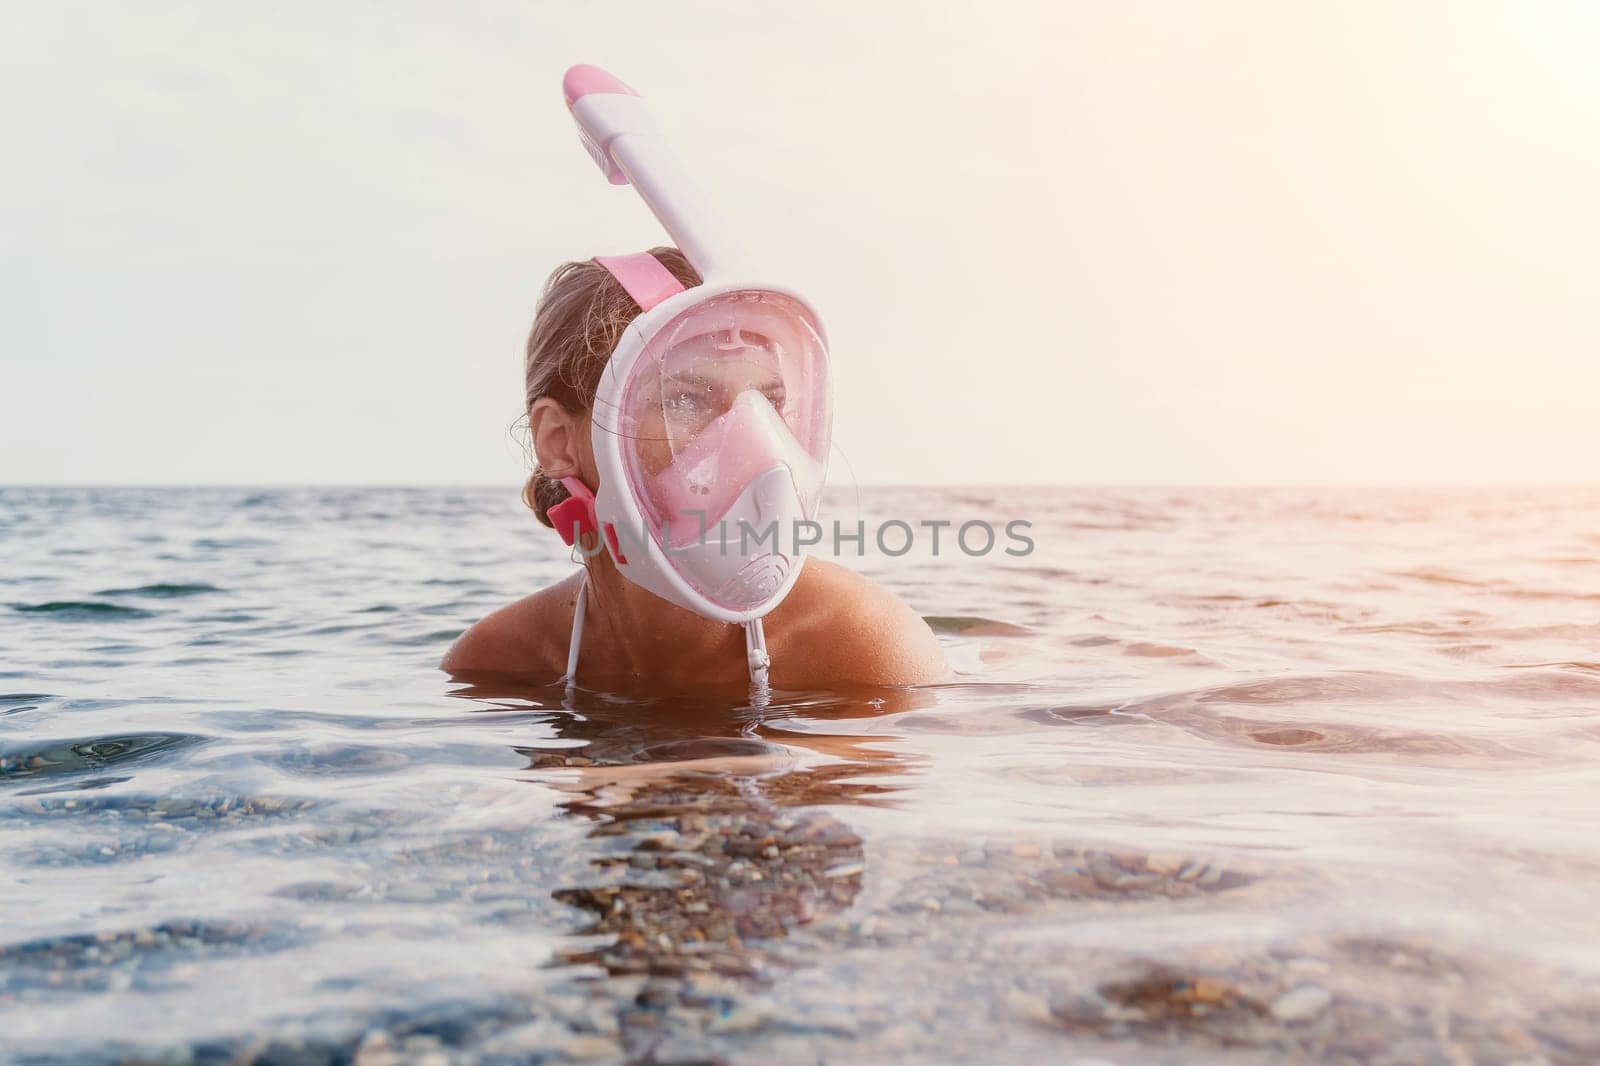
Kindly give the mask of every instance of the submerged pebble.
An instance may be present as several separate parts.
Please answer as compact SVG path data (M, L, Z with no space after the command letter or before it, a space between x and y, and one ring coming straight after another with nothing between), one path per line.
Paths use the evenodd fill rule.
M1314 985L1301 985L1285 993L1273 1001L1269 1009L1271 1016L1282 1022L1297 1023L1308 1021L1318 1016L1331 1005L1333 997L1327 989Z

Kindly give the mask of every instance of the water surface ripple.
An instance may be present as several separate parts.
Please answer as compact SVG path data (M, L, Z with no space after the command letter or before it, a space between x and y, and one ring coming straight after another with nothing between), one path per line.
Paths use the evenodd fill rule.
M466 489L10 489L0 494L0 1058L18 1061L326 1062L721 1061L1598 1062L1600 1047L1600 490L878 490L838 494L841 521L1026 517L1038 549L1027 557L873 553L849 562L896 589L929 619L961 672L953 684L912 691L783 693L765 710L722 696L649 700L437 673L449 640L486 611L566 574L572 563L507 491Z

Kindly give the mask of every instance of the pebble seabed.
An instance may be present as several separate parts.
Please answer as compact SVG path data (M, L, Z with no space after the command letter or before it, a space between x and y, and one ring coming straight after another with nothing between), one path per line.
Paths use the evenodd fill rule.
M1315 888L1193 856L1110 852L1057 840L985 839L953 852L909 840L884 843L869 860L859 835L826 811L797 806L796 774L757 781L693 773L632 788L622 800L572 805L593 821L577 865L540 857L537 839L497 831L397 857L384 880L296 884L285 895L327 908L349 902L405 904L470 901L488 905L508 936L527 923L563 924L568 934L525 996L455 1002L444 988L434 1002L358 1018L335 1012L252 1033L163 1047L144 1045L132 1033L66 1041L69 1051L15 1055L13 1062L289 1063L740 1062L1022 1061L1443 1063L1600 1061L1596 988L1523 963L1453 955L1435 943L1357 936L1196 947L1158 959L1074 937L1071 931L1146 912L1152 922L1197 906L1229 914L1272 906L1285 893ZM135 996L187 978L197 963L264 956L315 935L290 924L175 921L148 928L55 938L0 947L0 994L13 1006L75 994ZM218 798L133 805L32 797L21 802L32 817L105 820L130 849L181 847L185 833L290 821L315 807L310 801ZM382 829L381 825L273 839L279 847L347 846ZM565 873L582 883L540 894ZM545 767L586 761L545 755ZM807 781L800 788L836 788L839 782Z

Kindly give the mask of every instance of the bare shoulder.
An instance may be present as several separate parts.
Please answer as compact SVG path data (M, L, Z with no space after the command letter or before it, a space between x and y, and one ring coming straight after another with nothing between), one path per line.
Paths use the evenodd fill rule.
M565 667L566 645L582 575L580 571L566 579L496 610L473 625L456 640L444 657L439 667L448 673L559 674Z
M836 684L906 685L931 683L949 679L950 669L937 639L923 618L895 594L870 579L843 566L814 557L809 559L792 592L774 612L767 631L783 643L775 650L775 680L779 685L802 687Z

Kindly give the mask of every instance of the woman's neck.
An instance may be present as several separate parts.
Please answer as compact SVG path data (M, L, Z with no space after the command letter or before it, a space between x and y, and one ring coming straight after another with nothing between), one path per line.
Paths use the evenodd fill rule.
M578 677L625 676L698 681L737 680L745 675L744 634L739 625L709 619L669 602L624 578L608 555L603 553L587 561L588 600Z

